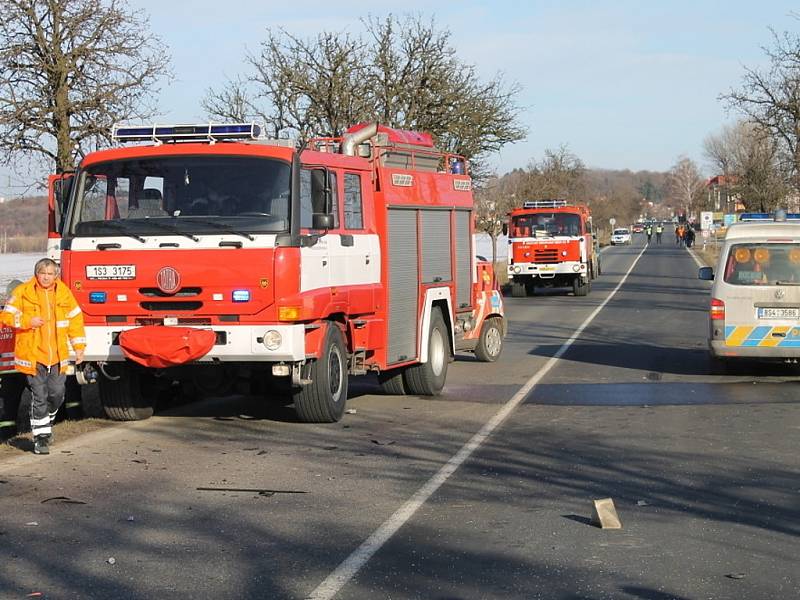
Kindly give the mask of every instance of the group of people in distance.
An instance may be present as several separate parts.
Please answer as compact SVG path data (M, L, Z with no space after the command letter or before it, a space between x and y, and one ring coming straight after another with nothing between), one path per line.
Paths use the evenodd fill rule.
M687 247L692 247L695 237L695 232L690 223L679 223L675 229L675 245L684 245Z

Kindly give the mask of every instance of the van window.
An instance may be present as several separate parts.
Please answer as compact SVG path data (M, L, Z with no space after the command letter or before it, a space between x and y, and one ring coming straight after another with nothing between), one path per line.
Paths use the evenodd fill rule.
M800 244L750 244L735 244L730 247L725 263L723 280L727 283L735 285L764 285L789 284L794 283L800 285Z

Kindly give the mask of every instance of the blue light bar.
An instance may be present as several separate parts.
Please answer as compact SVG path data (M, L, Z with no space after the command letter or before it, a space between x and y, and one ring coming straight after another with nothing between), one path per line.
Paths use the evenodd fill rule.
M775 219L775 213L741 213L739 216L739 221L770 221ZM786 213L786 220L800 220L800 213Z
M107 299L107 293L103 291L94 291L90 292L89 299L90 303L95 304L105 303Z
M234 290L232 294L232 302L246 302L250 301L250 290Z
M256 123L211 124L162 126L156 125L141 126L127 125L115 125L112 132L112 140L119 142L139 142L146 141L159 142L204 141L210 142L241 139L257 139L261 133L261 129Z

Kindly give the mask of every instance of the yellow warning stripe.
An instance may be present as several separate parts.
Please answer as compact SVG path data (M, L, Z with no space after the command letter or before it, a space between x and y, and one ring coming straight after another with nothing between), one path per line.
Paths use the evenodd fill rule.
M727 336L725 341L727 346L740 346L752 331L755 328L751 326L737 326L731 334L730 336Z
M758 347L776 347L785 339L785 335L783 336L774 337L773 334L777 333L781 334L785 334L792 329L790 326L777 326L772 328L770 332L759 342Z

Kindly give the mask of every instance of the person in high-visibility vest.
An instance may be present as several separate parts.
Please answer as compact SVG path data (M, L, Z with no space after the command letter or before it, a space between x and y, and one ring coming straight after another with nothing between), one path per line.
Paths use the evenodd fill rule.
M656 227L656 240L657 244L661 244L663 230L663 226L660 222Z
M50 258L43 258L34 265L34 277L16 287L0 315L0 324L12 327L16 330L15 345L15 366L18 371L27 375L28 384L32 393L32 402L30 415L35 454L49 454L49 446L52 441L52 426L57 412L64 400L66 375L70 354L70 346L74 351L76 365L83 361L86 336L81 309L71 291L59 277L60 272L58 264Z
M653 230L652 225L648 224L645 231L647 236L647 242L650 243L652 236Z

